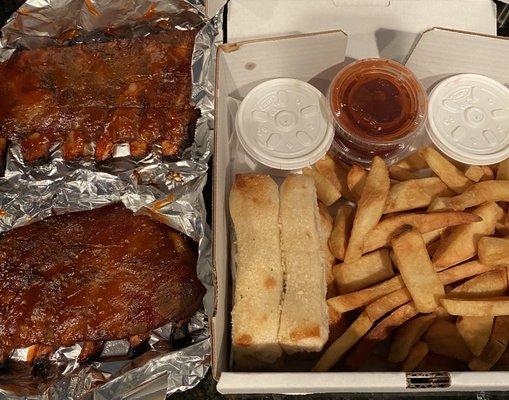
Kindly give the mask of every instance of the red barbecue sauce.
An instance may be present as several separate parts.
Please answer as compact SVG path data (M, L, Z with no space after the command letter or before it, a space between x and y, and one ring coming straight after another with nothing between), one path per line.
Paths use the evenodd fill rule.
M423 88L410 70L396 62L383 59L368 59L358 61L341 70L332 83L329 92L330 107L333 115L337 133L336 138L342 141L343 146L370 157L374 154L390 154L394 149L404 147L405 139L414 135L422 125L427 105L426 95Z

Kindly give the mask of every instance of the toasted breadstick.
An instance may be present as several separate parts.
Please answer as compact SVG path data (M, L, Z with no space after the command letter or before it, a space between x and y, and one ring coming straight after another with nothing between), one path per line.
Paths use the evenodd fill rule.
M335 262L335 257L331 252L329 246L329 241L333 227L333 223L331 215L329 213L328 208L320 201L318 202L319 214L318 229L323 257L325 265L327 286L327 297L331 297L335 295L336 291L332 269Z
M253 358L265 363L272 363L283 354L277 338L279 328L280 304L283 287L283 275L280 242L279 219L279 196L278 187L269 175L237 175L230 194L230 212L234 223L236 242L236 282L235 299L232 314L232 330L234 359L237 364L243 364L244 359Z
M281 309L281 315L278 338L283 350L289 354L305 351L320 351L328 339L329 331L328 311L326 300L325 266L323 260L317 224L319 218L315 186L312 178L305 175L289 175L281 185L280 192L281 244L285 271L285 293Z

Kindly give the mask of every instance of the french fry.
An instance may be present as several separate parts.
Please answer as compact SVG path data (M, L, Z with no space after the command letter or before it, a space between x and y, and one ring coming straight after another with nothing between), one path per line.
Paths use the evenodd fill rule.
M434 199L438 197L446 197L454 194L438 177L431 177L430 178L414 179L401 182L392 186L387 197L384 214L403 211L425 207L429 206Z
M506 350L501 356L497 362L496 362L494 370L505 370L509 369L509 353L506 348Z
M440 241L437 240L437 241L430 243L429 244L425 242L426 244L426 248L429 256L432 257L440 245ZM424 241L424 236L423 239Z
M347 176L348 172L338 163L329 155L327 154L324 158L318 161L314 165L316 171L326 178L340 191L341 195L349 200L353 200L353 198L348 187L347 182Z
M473 183L464 174L449 161L442 156L441 154L431 147L425 147L419 151L420 154L425 160L428 165L445 184L456 193L461 193Z
M360 199L368 174L368 172L360 166L354 164L350 169L347 176L347 185L352 197L354 201L358 201Z
M509 238L482 237L478 243L478 249L479 259L482 263L487 265L505 267L509 267Z
M496 175L496 179L499 180L509 180L509 158L499 163Z
M480 181L491 180L495 179L495 173L493 169L489 166L487 165L483 165L479 167L481 167L483 171L483 175L480 180Z
M509 332L507 324L507 317L497 317L494 322L493 327L489 341L480 355L470 361L469 366L470 369L476 371L487 371L495 364L506 350L509 340Z
M305 168L302 170L303 174L310 176L313 178L316 188L317 197L321 201L327 206L331 206L333 204L341 197L341 193L339 189L331 182L326 177L322 175L313 167L309 168Z
M461 212L438 212L436 213L416 213L402 214L386 218L380 222L373 228L365 239L363 248L364 252L369 252L389 245L391 239L397 234L406 226L411 226L420 232L421 234L431 232L446 227L481 221L481 219L478 215Z
M415 152L410 155L404 159L396 163L395 166L399 167L399 168L411 171L414 171L424 169L428 167L428 166L426 162L419 153L420 152Z
M350 325L347 323L347 319L344 314L338 313L331 307L329 305L328 309L329 321L329 338L326 346L333 343L347 328Z
M404 282L400 275L398 275L388 280L367 288L355 292L337 296L327 300L328 304L336 310L337 312L342 313L356 309L365 305L371 303L381 297L404 287Z
M427 244L425 245L429 245L436 241L443 235L446 230L446 228L442 228L429 232L422 233L423 240Z
M449 199L450 206L455 210L462 210L489 202L509 201L509 180L490 180L477 183L474 184L462 193Z
M374 157L372 164L371 169L366 180L357 208L352 228L350 239L347 248L344 261L350 263L355 261L362 256L364 238L379 221L383 211L390 185L387 168L383 160L378 157Z
M470 165L465 169L464 174L467 178L474 182L479 182L483 176L484 174L483 169L478 165Z
M400 275L397 275L392 278L368 288L355 292L343 295L337 296L328 300L329 305L335 309L339 313L347 312L371 303L385 296L391 296L393 292L405 288L404 281ZM486 266L481 264L477 261L473 261L458 265L438 273L440 279L443 285L451 284L483 273L495 269L492 267ZM383 308L379 305L392 304L405 304L397 302L401 301L401 292L393 294L394 299L390 300L382 300L377 306L373 306L372 309L379 306L381 311L386 310L382 315L393 309L388 307ZM407 301L411 301L411 296L407 292Z
M495 235L499 237L503 236L505 237L509 237L509 213L506 212L505 217L498 221L497 220L495 231Z
M332 253L337 259L342 260L344 259L348 242L351 232L354 216L354 207L348 204L343 204L338 210L335 218L332 232L329 241L329 246Z
M404 181L414 179L419 179L423 177L419 173L406 169L400 167L396 165L392 165L394 166L389 167L389 174L390 178L399 181Z
M314 372L325 372L332 368L340 359L344 354L347 351L372 327L373 323L366 314L361 314L340 337L330 346L326 350L312 370Z
M494 268L480 263L479 261L472 261L457 265L446 270L439 272L438 274L443 284L446 285L452 284L461 280L473 277L484 273L490 271L494 270Z
M436 197L431 203L427 209L427 212L438 212L449 211L451 210L451 206L449 204L449 199L451 198L445 197Z
M402 370L406 372L410 372L415 370L416 368L426 356L428 353L428 347L425 342L419 341L414 346L411 350L408 356L403 364Z
M407 358L415 344L419 341L422 336L431 325L437 317L433 314L425 314L427 315L422 315L410 320L400 327L398 329L395 334L389 350L388 360L394 363L398 363L403 361Z
M477 276L463 283L451 291L450 295L455 297L462 298L500 296L507 290L507 275L505 270L496 269ZM456 323L458 331L471 351L475 356L479 356L489 339L493 323L493 316L487 316L475 317L469 316L459 317Z
M389 294L378 299L366 307L365 312L372 321L375 321L379 319L396 308L405 304L412 300L412 297L410 293L407 288L401 288Z
M494 179L494 174L491 168L487 166L472 165L467 167L464 173L467 178L474 182L477 182Z
M336 285L340 293L348 293L365 288L390 278L394 276L394 272L388 251L383 249L365 255L353 263L344 263L338 264L333 267L333 273Z
M450 296L456 298L466 298L489 297L501 296L507 291L508 287L507 274L505 269L494 269L496 270L489 271L474 277L468 280L451 291Z
M440 271L454 265L473 257L477 254L477 244L480 237L487 235L491 235L495 229L496 223L503 215L503 210L495 203L491 202L480 206L472 212L481 217L482 221L467 224L454 227L451 233L443 240L433 256L433 263L436 269Z
M411 302L400 307L378 323L367 335L363 337L359 343L355 347L345 361L345 365L350 369L354 369L355 370L362 366L368 358L376 344L387 339L393 330L418 314L414 304Z
M501 297L483 298L473 298L469 299L459 298L445 298L441 299L442 305L450 315L464 316L502 316L509 315L509 297L505 296L499 296Z
M437 354L441 355L465 362L469 362L473 357L473 356L461 336L458 332L454 323L443 319L437 319L426 332L424 336L424 340L431 351Z
M494 320L493 316L478 317L464 316L458 318L456 325L459 333L467 345L472 354L476 356L479 356L488 342L491 333Z
M335 295L335 286L332 268L335 263L335 257L331 252L328 244L333 226L333 222L327 207L322 202L318 201L319 217L318 232L326 269L327 293L327 297L331 297Z
M445 295L444 286L434 269L426 249L425 244L419 232L415 230L406 232L392 240L393 252L394 250L396 264L411 295L416 307L420 312L427 313L435 311L440 304L439 299Z

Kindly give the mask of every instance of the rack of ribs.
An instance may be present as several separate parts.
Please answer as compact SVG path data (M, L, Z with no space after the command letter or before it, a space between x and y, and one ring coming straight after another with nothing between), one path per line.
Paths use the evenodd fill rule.
M119 203L98 209L55 216L6 232L0 240L0 360L6 360L14 349L34 346L31 358L47 355L57 348L85 341L80 359L84 359L100 349L103 340L127 339L136 344L151 331L171 321L180 322L190 317L201 307L204 289L196 275L196 246L189 238L164 224L144 215L135 215Z
M163 155L175 157L191 142L195 123L199 113L190 103L192 87L191 62L196 30L172 30L132 39L116 39L110 42L81 44L63 47L51 47L33 50L18 50L5 62L0 64L0 148L5 147L8 141L20 145L25 160L32 161L47 157L51 146L57 142L61 143L64 159L73 160L83 156L88 144L95 144L95 160L101 161L110 157L116 144L129 143L132 156L138 158L147 154L154 144L160 144Z

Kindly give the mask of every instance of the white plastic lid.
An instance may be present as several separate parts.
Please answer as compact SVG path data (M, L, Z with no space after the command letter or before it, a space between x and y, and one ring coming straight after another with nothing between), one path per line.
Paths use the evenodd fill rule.
M485 76L473 74L459 74L446 79L439 83L430 94L426 126L428 134L433 142L443 153L456 160L464 163L476 165L486 165L499 162L509 157L509 89L500 83Z
M239 140L246 152L257 161L272 168L287 170L299 169L314 163L324 156L332 143L334 132L325 99L321 92L308 83L294 79L280 78L267 81L253 88L243 100L238 110L236 120L236 129Z

